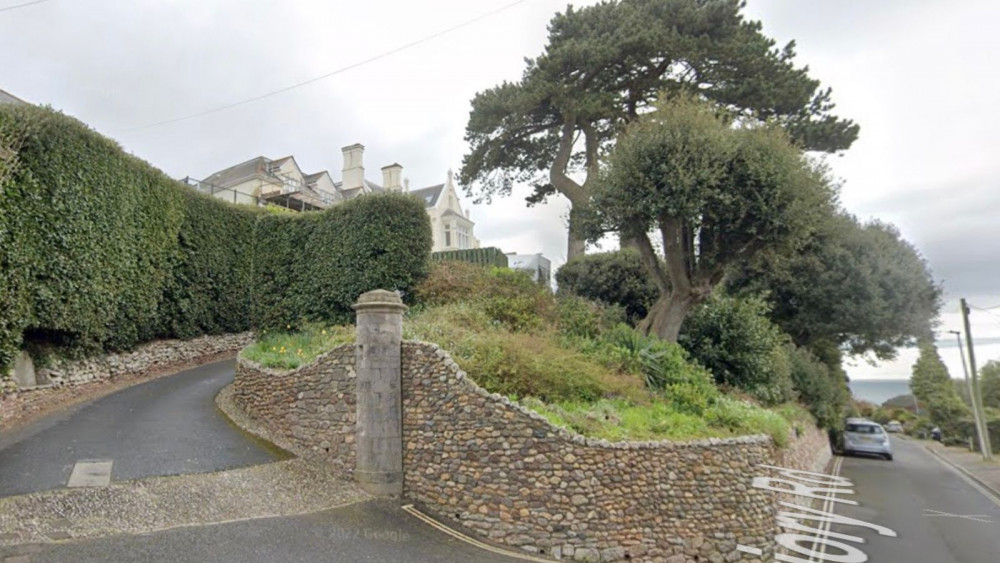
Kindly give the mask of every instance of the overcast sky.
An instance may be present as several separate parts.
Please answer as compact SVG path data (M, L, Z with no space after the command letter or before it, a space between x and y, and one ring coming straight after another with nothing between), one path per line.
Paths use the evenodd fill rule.
M1 11L26 0L0 0L0 88L34 103L48 104L84 121L174 177L202 177L253 157L293 155L306 173L326 169L338 180L342 164L340 146L364 143L367 177L381 184L380 167L393 162L401 163L413 189L442 182L449 168L457 170L466 149L463 133L473 95L502 81L519 79L525 58L538 55L545 44L547 21L567 3L553 0L426 0L422 2L271 0L52 0L20 9ZM748 0L747 15L764 23L764 32L782 42L796 39L800 64L809 64L812 76L832 87L838 113L861 124L860 138L847 153L830 161L843 183L842 200L847 209L864 219L876 217L892 222L921 250L947 291L941 331L960 328L957 299L963 296L982 308L1000 304L1000 228L995 226L1000 203L1000 118L994 104L1000 97L998 73L1000 3L990 0L900 0L819 2ZM471 207L477 235L485 245L523 253L542 252L558 266L565 258L565 201L528 209L523 204L526 187L510 198ZM426 41L288 92L216 113L152 127L145 126L221 107L337 71L428 37ZM874 367L861 363L848 369L854 378L908 377L913 355L905 352L900 361ZM975 336L1000 337L1000 312L973 314ZM954 377L962 373L956 350L941 348ZM1000 359L1000 344L983 343L978 359ZM460 29L432 36L506 6L510 7Z

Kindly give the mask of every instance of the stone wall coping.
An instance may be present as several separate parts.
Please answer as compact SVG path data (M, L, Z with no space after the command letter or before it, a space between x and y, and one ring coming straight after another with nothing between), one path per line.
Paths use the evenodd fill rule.
M448 352L435 343L412 340L404 340L403 345L415 345L427 347L435 353L454 374L466 390L499 403L549 427L556 436L575 444L590 447L617 450L667 449L686 449L715 448L729 446L741 446L749 444L773 444L770 436L762 434L751 435L728 438L707 438L682 442L666 440L656 441L631 441L613 442L603 439L586 437L562 426L556 426L542 415L500 394L488 392L472 380L454 361Z

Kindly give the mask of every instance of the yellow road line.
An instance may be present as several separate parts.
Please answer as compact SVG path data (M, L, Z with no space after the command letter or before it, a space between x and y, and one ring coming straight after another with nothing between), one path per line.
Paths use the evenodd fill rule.
M416 518L441 531L461 541L487 551L527 561L550 563L553 560L536 557L526 554L510 551L495 547L470 537L444 525L416 509L411 503L400 507L405 511Z

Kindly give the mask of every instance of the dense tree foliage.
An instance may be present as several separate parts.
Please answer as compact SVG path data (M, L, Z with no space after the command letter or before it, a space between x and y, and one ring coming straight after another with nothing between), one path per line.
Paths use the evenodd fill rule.
M761 23L744 19L741 0L612 0L556 14L549 26L549 40L544 53L528 62L521 80L505 83L476 94L465 135L472 148L462 163L461 180L468 193L487 200L494 195L508 195L514 183L529 183L536 189L527 201L533 205L558 192L571 202L568 255L570 259L584 252L583 222L587 215L587 206L598 183L599 159L625 127L649 110L659 96L695 95L731 112L733 117L745 121L769 120L782 124L799 146L811 150L836 151L848 148L858 135L857 125L833 116L830 92L794 63L794 41L781 48L761 32Z
M785 247L798 238L829 211L833 194L824 177L814 169L780 129L772 126L733 127L709 105L684 97L662 102L656 110L635 123L617 140L592 206L604 229L614 230L636 241L643 260L661 294L639 329L673 342L689 309L709 297L730 267L751 260L759 252ZM648 233L655 229L662 244L662 258L654 247Z
M919 401L921 408L928 410L931 422L940 427L945 433L954 436L963 418L969 417L971 412L959 395L952 380L933 343L927 339L920 342L920 354L913 368L909 386Z
M579 256L567 262L557 271L556 276L560 293L572 293L591 300L611 305L617 305L623 307L631 325L646 317L649 309L659 296L659 290L643 264L639 252L629 249L619 251L600 253Z
M1000 363L996 360L991 360L984 365L979 371L980 383L980 390L983 406L996 409L1000 409Z
M912 343L915 339L929 336L940 306L941 289L935 282L923 257L892 225L874 221L863 225L847 214L838 213L826 217L794 251L763 253L748 264L730 272L728 285L732 291L754 294L765 293L772 306L772 317L799 345L813 348L831 346L844 349L853 354L872 352L880 358L893 358L897 347Z
M839 428L843 421L843 411L850 398L850 392L846 383L846 377L840 365L830 365L822 361L810 352L802 348L790 346L788 350L790 373L795 391L802 402L808 407L820 426L830 429Z

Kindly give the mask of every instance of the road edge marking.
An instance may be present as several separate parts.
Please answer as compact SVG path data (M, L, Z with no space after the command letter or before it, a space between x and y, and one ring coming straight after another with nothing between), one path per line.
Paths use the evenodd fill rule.
M463 542L484 550L499 554L524 560L547 563L551 563L552 559L546 559L530 555L507 550L490 545L468 536L441 523L417 509L411 504L401 505L402 510L414 517L435 528Z

